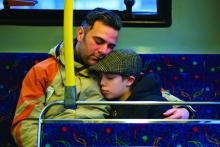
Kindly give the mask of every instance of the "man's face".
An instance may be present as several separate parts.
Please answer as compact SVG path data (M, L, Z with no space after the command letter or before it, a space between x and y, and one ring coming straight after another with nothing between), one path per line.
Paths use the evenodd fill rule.
M100 75L100 85L101 91L103 95L106 99L112 100L118 98L116 99L120 99L119 100L127 94L130 88L128 87L131 85L128 80L129 79L123 79L121 75L116 74L102 73Z
M99 21L96 21L94 24L93 28L87 32L81 27L78 29L77 34L77 39L78 41L76 46L76 50L78 54L86 65L93 65L97 63L100 59L107 55L112 51L116 44L118 36L118 31L106 25Z

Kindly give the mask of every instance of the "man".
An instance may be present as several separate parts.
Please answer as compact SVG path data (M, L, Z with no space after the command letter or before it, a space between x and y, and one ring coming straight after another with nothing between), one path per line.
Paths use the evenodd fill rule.
M18 145L28 147L36 146L37 138L38 118L40 113L45 106L55 101L64 100L65 74L65 67L63 43L59 43L55 48L51 49L49 53L50 57L32 67L24 79L18 103L16 109L15 115L12 126L12 133ZM98 8L90 12L86 17L85 21L83 21L81 26L77 30L77 35L75 43L75 74L77 94L77 100L84 101L99 101L103 99L98 84L96 77L88 72L88 67L97 63L101 59L110 53L116 45L120 28L121 28L121 19L114 13L105 9ZM108 115L109 106L78 106L77 110L66 109L62 106L55 106L47 112L45 118L104 118L105 115ZM172 118L188 118L189 112L184 108L177 109L172 109L165 113Z

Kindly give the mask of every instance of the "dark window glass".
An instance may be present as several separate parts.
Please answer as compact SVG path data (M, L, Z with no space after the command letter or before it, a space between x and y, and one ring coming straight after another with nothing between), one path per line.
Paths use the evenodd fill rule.
M88 11L97 7L103 7L115 11L120 15L123 21L124 26L134 26L139 27L137 26L143 27L147 26L154 27L165 27L170 26L171 22L171 0L136 0L132 8L132 12L126 10L125 0L107 0L109 1L103 0L74 0L74 9L75 15L81 17L75 17L78 19L73 21L77 26L81 22L80 18L82 18ZM62 19L64 4L64 0L35 0L37 3L33 6L11 6L4 9L3 0L0 0L0 20L1 18L0 24L24 24L30 25L28 24L37 25L62 25ZM36 20L33 19L38 19L38 24L35 24ZM24 0L30 2L34 0ZM133 0L126 0L129 1Z
M96 7L104 7L108 9L114 10L118 10L122 11L126 9L125 5L124 4L124 0L108 0L110 1L102 0L74 0L74 9L77 10L90 10ZM38 2L36 5L32 6L12 6L11 9L44 9L59 10L63 10L64 6L64 0L38 0ZM156 13L157 11L157 0L136 0L134 5L133 8L133 12L143 12ZM0 0L0 9L3 9L3 0Z

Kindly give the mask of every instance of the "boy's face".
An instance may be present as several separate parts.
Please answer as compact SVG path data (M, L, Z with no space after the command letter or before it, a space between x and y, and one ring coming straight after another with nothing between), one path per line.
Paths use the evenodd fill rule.
M101 91L104 97L109 100L116 99L122 100L122 98L124 99L128 94L130 91L130 87L133 83L130 82L129 78L123 78L121 75L117 74L101 73L100 76L100 85Z

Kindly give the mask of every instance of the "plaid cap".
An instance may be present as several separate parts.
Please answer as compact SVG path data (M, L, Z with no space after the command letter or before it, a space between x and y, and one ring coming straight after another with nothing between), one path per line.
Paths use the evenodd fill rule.
M112 73L117 74L131 76L129 75L135 76L139 76L142 69L142 61L140 57L137 53L130 49L119 49L113 51L103 59L96 64L90 67L90 70L107 73Z

